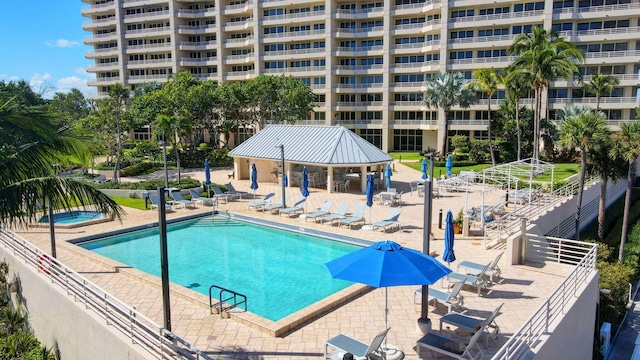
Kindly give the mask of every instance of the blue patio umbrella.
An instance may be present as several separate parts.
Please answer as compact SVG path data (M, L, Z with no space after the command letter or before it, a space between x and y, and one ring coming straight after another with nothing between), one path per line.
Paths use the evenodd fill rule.
M452 174L453 161L452 160L451 155L448 155L445 165L446 169L446 172L447 176L451 176Z
M204 164L205 179L204 184L207 185L207 187L208 192L210 191L209 188L210 188L208 185L212 184L211 183L210 176L210 168L208 160L209 159L205 159ZM210 194L208 194L209 196L210 198Z
M309 179L308 172L305 165L303 169L302 174L302 183L300 189L302 196L307 197L309 196L309 192L308 188L309 184Z
M331 261L325 264L329 270L333 278L356 282L375 287L385 287L385 330L387 327L388 303L387 287L392 286L415 285L431 285L452 271L432 257L415 250L403 247L399 244L389 240L385 241L377 242L370 246L353 252Z
M251 166L251 171L250 175L251 183L250 188L254 190L254 200L255 198L255 190L258 189L257 175L257 171L255 163L254 162Z
M392 172L390 164L387 164L384 175L385 175L385 186L388 188L392 186L391 178L392 174Z
M372 174L368 174L367 176L366 195L366 204L370 209L370 221L372 224L371 208L372 210L374 191L374 178Z
M420 177L424 180L428 179L427 170L428 172L428 166L426 161L427 160L423 158L421 165L422 177Z
M450 262L454 262L456 259L453 247L454 247L454 229L453 216L451 210L449 210L446 215L445 222L444 242L445 248L441 258L449 264Z

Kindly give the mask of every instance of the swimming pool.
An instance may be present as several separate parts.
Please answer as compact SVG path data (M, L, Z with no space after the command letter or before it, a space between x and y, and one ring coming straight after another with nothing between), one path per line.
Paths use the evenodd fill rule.
M54 226L62 228L71 228L99 223L112 220L111 218L102 213L95 211L76 210L72 211L67 211L54 214L53 218ZM41 227L49 227L49 216L45 215L40 218L34 226Z
M168 225L167 230L170 281L181 285L208 296L209 287L214 284L247 296L247 310L271 321L277 321L349 286L351 282L333 279L324 264L329 261L360 248L360 246L346 243L226 218L213 219L209 217ZM156 276L160 277L159 242L158 228L154 228L84 243L78 245L99 254Z

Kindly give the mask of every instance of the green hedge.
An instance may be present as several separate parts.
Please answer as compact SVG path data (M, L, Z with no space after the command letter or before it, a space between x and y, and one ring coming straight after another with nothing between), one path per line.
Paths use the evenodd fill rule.
M469 160L463 160L461 161L454 161L453 163L453 167L459 167L472 166L477 165L477 162ZM435 168L436 167L444 167L446 166L446 162L444 161L434 161Z
M164 187L165 185L164 179L155 179L153 180L148 180L139 182L123 183L110 183L110 182L99 184L94 184L95 188L106 189L115 189L138 190L154 190L160 187ZM183 189L188 189L202 186L200 181L188 177L180 179L180 183L176 180L169 181L169 187L173 187Z
M164 165L162 162L155 162L146 161L137 163L127 167L121 169L120 176L126 177L133 176L145 175L153 172L160 169L163 169Z

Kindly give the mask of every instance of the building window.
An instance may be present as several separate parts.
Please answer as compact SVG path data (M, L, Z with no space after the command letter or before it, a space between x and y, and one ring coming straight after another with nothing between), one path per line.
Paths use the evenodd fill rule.
M356 133L361 137L380 149L382 148L382 130L380 129L356 129Z
M394 130L393 139L393 151L422 151L422 130L408 130Z

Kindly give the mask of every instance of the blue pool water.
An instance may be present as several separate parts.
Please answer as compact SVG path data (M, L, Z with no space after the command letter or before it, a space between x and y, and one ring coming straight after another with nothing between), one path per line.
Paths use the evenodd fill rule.
M208 296L209 287L214 284L247 296L247 310L272 321L276 321L343 289L353 283L345 281L333 279L324 264L331 260L359 249L359 246L230 219L215 219L210 217L168 225L167 234L170 280ZM80 244L84 248L159 277L160 273L159 237L158 228L147 230Z
M54 224L66 225L71 224L75 224L91 220L99 219L104 218L104 214L99 212L93 211L70 211L56 214L53 215L54 220ZM39 223L49 223L49 216L44 216L38 220Z

